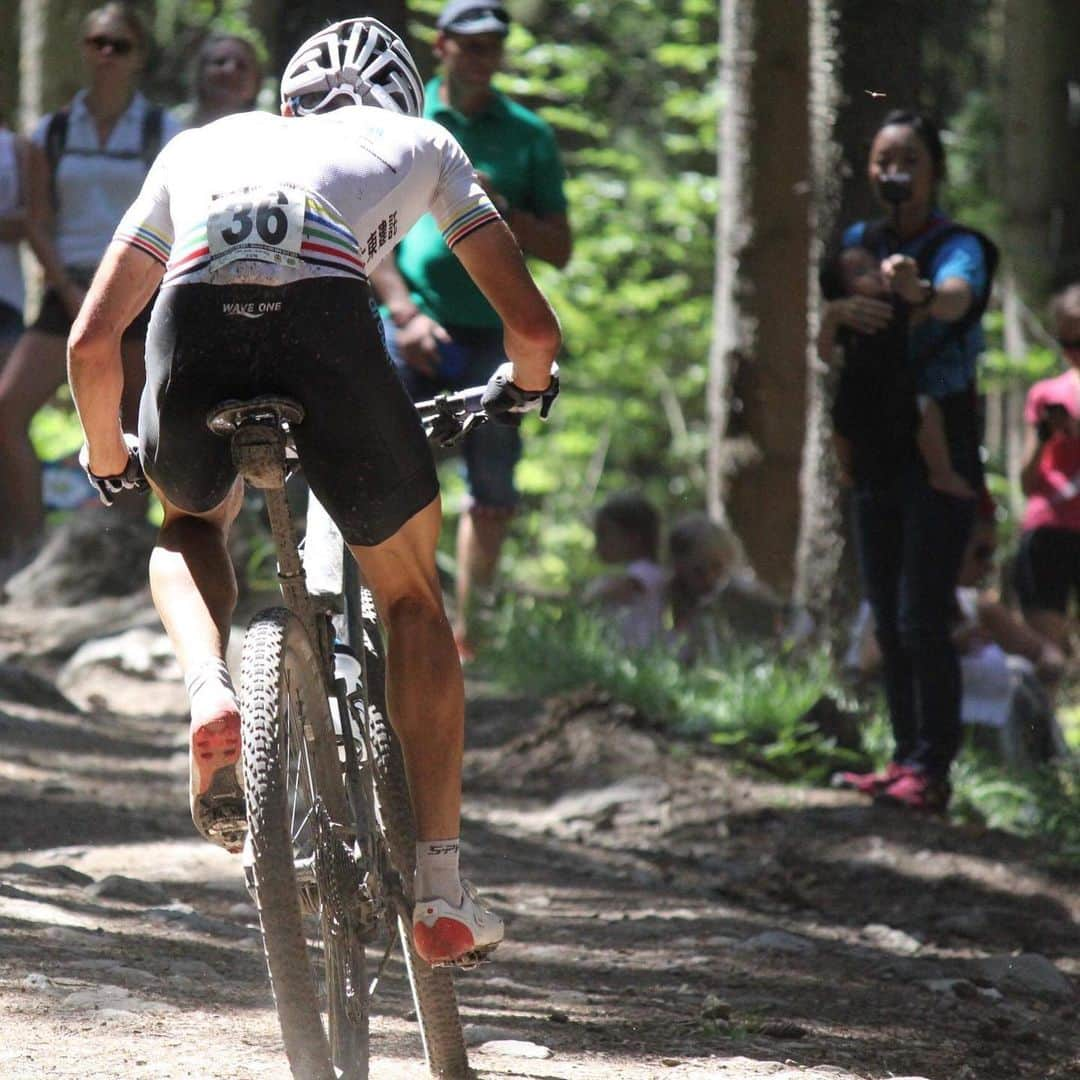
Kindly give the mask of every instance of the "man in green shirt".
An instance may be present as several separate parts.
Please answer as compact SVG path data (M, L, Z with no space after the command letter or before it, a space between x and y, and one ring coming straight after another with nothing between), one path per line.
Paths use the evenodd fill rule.
M496 0L450 0L438 20L434 50L443 72L426 86L425 116L452 131L476 167L478 179L513 232L523 252L561 268L570 258L571 242L560 157L551 129L539 117L494 89L492 79L500 65L510 21L506 9ZM396 265L388 260L375 271L371 281L387 312L384 320L388 349L409 392L415 401L445 391L483 384L504 359L501 321L446 246L431 215L421 219L398 248ZM518 498L512 476L522 448L517 429L489 423L470 433L463 448L471 502L460 520L457 541L457 607L454 631L463 660L475 653L470 636L470 615L476 588L484 589L493 583L501 547Z

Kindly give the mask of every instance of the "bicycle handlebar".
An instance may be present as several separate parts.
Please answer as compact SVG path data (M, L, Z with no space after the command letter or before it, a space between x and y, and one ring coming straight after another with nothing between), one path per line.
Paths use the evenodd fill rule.
M429 400L414 404L421 419L427 438L446 448L457 442L474 427L488 421L481 402L487 386L475 386L459 392L441 394Z

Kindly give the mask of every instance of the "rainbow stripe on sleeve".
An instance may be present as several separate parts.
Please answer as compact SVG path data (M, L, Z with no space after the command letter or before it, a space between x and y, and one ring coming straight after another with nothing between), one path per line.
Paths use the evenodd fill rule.
M114 240L124 242L143 251L165 266L168 262L172 246L172 240L164 235L151 229L144 224L133 228L123 229L118 229L114 236Z
M469 207L455 216L445 225L440 223L440 229L447 247L451 249L463 239L480 227L494 220L498 220L500 215L488 198L484 197L480 202Z

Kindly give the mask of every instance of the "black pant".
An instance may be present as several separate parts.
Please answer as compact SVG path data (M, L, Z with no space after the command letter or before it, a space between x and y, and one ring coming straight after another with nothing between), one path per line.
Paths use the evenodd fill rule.
M895 743L894 761L922 768L935 777L944 778L959 748L961 737L961 682L959 662L950 634L957 577L975 516L975 502L946 495L929 488L920 464L913 464L888 483L856 490L854 521L861 576L865 593L873 610L883 662L886 695Z

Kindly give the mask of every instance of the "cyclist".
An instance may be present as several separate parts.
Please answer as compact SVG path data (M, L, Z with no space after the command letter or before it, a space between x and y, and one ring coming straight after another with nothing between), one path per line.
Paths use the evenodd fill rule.
M121 224L91 287L69 342L69 376L85 435L84 464L103 496L138 482L140 467L164 503L165 519L149 566L152 595L186 677L191 709L191 809L196 826L210 839L217 814L238 815L239 708L223 659L237 589L226 540L243 495L225 442L206 430L205 417L221 400L276 392L298 399L310 419L294 431L309 486L336 520L373 592L388 634L388 702L404 751L418 831L413 938L424 959L447 962L499 944L503 924L458 877L458 847L464 711L463 678L436 575L435 551L441 516L437 478L421 425L387 357L367 276L422 214L431 211L456 255L503 319L508 362L490 379L484 401L490 416L510 424L556 394L552 362L561 342L558 322L459 144L443 127L421 118L424 88L402 40L373 18L352 18L322 30L305 41L284 69L280 115L242 113L181 134L163 151ZM137 446L117 421L122 381L120 336L161 282L151 322Z

